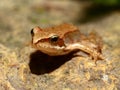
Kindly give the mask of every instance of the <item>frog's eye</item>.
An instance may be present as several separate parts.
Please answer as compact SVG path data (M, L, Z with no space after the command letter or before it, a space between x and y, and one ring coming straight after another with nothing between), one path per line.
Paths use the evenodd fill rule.
M57 42L59 38L59 36L55 35L54 35L50 37L50 41L53 42Z
M33 30L35 29L31 29L31 35L34 36L34 31Z

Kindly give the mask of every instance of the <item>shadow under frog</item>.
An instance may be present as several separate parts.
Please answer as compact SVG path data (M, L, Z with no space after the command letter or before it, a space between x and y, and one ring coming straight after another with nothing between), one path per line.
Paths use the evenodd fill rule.
M65 63L70 60L74 57L75 57L77 56L73 54L79 51L77 51L77 50L65 55L57 56L50 56L41 52L38 50L34 52L30 55L30 59L29 66L32 74L41 75L42 74L49 73L55 70Z

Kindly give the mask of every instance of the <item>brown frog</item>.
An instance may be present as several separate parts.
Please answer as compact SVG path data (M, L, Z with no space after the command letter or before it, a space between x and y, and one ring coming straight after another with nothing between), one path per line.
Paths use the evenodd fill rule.
M43 28L37 27L36 27L31 30L32 40L32 46L38 50L39 50L44 53L49 55L52 56L64 55L76 50L79 50L84 52L88 54L92 57L92 59L96 61L99 60L103 60L104 58L101 52L102 46L101 38L92 33L88 35L88 36L81 33L77 27L71 24L62 24L60 25L59 25L47 28L41 29Z

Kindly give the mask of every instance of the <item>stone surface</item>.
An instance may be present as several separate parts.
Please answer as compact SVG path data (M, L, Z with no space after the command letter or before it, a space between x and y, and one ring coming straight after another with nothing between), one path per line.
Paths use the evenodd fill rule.
M52 1L48 3L46 0L38 0L34 1L30 0L29 1L19 0L15 3L14 0L3 0L0 5L0 21L1 19L0 28L0 90L120 90L120 37L119 39L120 31L120 11L112 11L101 18L98 18L92 21L88 21L84 23L75 23L78 19L82 17L85 13L84 9L90 5L85 2L73 2L68 0L64 1ZM82 32L88 33L94 30L99 33L98 34L102 36L103 42L104 43L103 48L103 53L106 58L105 60L97 62L97 66L89 57L74 57L73 59L71 54L65 56L59 57L50 57L40 52L33 49L29 46L25 45L30 42L30 30L35 26L40 25L44 27L54 24L59 24L63 22L68 22L76 24Z

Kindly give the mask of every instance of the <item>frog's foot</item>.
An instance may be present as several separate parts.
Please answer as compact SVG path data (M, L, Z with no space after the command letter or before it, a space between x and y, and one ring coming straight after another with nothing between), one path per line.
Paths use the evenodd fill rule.
M105 59L102 54L97 52L93 52L93 53L89 55L93 58L91 59L95 61L95 63L99 60L104 60Z

